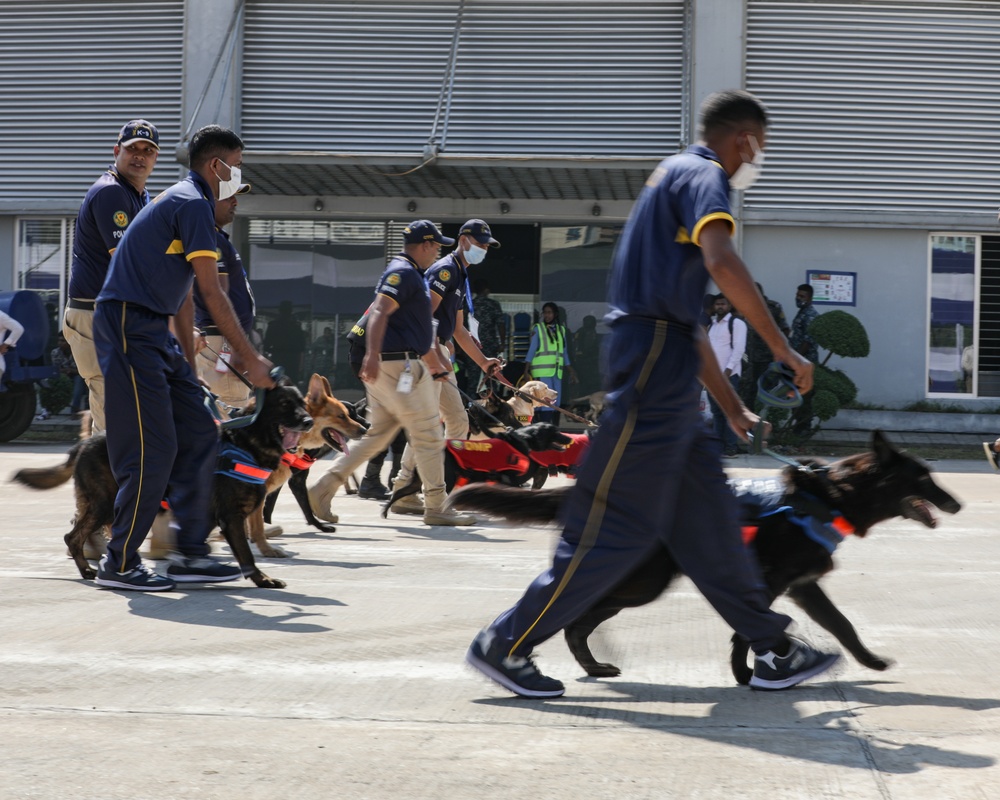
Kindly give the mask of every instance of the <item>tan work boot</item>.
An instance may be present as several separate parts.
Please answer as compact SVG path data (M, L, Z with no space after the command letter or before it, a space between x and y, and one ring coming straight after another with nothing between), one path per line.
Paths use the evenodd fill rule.
M266 538L274 538L283 535L283 527L275 524L271 524L269 525L265 525L263 532Z
M329 470L315 485L308 490L310 505L315 516L333 523L339 522L339 517L331 511L331 503L338 490L345 482L343 477Z
M424 504L417 494L413 494L402 498L393 503L390 509L394 513L422 516L425 512Z
M428 525L447 526L468 526L476 524L477 520L475 516L447 510L432 510L428 509L424 511L423 522Z
M167 512L159 512L155 518L147 538L148 548L148 558L156 560L165 559L168 553L175 549L174 534L170 527L171 514Z

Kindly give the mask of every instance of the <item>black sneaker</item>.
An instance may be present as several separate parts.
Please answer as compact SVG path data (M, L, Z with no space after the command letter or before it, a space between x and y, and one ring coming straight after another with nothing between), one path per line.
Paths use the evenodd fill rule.
M535 665L530 657L504 656L500 650L494 632L488 628L480 633L469 647L466 656L466 662L486 676L517 695L530 698L545 698L562 696L566 690L560 681L544 676Z
M823 652L815 649L805 642L789 636L790 646L789 652L784 656L779 656L772 651L756 655L753 674L750 680L751 688L765 690L777 690L789 688L824 672L834 665L840 658L840 654Z
M387 499L390 493L387 487L376 481L370 482L366 480L362 480L358 493L358 497L364 499L371 499L381 501Z
M983 442L982 444L986 457L994 471L1000 471L1000 453L995 452L993 449L993 443L987 442Z
M143 563L127 572L116 572L107 568L107 558L105 554L100 561L94 583L100 587L153 592L171 590L175 588L175 581L160 575Z
M224 582L236 580L243 576L240 567L222 563L209 556L187 556L177 553L171 553L168 558L170 563L166 570L167 576L177 582Z

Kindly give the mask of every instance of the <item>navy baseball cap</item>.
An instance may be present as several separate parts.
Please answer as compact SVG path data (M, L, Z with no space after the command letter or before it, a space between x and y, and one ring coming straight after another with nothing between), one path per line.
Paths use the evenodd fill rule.
M489 226L485 221L477 219L472 219L465 223L461 228L459 232L459 236L466 235L473 237L480 244L492 247L500 247L500 243L496 239L492 238L491 230Z
M123 126L120 132L117 143L118 146L126 146L143 140L159 150L159 139L158 132L155 126L143 119L131 120Z
M455 245L455 240L442 235L434 223L428 220L416 220L408 225L403 231L404 241L408 244L417 244L432 241L445 245Z

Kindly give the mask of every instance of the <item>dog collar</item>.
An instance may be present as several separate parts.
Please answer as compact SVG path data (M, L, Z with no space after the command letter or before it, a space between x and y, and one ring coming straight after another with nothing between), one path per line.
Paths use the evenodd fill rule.
M214 474L227 476L246 483L260 485L264 484L273 471L261 468L256 462L251 454L230 444L224 444L218 454L216 468Z
M301 471L308 470L317 459L311 456L307 452L301 455L297 455L293 453L286 452L281 457L281 462L294 470Z
M518 421L525 424L529 424L533 419L533 415L517 415Z

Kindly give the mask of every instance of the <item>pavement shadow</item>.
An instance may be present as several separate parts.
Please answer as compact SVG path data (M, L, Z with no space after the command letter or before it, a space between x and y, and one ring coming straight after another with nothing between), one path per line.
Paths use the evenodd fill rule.
M708 718L643 710L633 705L608 707L621 702L623 697L605 694L530 702L532 712L622 723L635 727L726 744L784 757L870 771L873 764L880 773L911 774L932 766L979 770L996 766L997 759L931 745L900 742L903 732L895 733L893 740L883 739L859 729L860 723L853 709L845 707L802 716L795 707L796 703L830 701L830 685L800 686L791 691L756 693L746 688L690 687L600 681L602 685L637 703L686 703L711 706ZM933 706L985 710L1000 707L1000 700L875 690L862 683L857 699L872 706ZM482 705L525 707L523 698L493 698L473 701ZM837 697L843 702L845 689L854 696L857 683L837 684ZM862 749L862 756L853 764L843 758L844 749ZM580 683L597 683L588 677ZM803 722L816 726L805 730Z
M182 587L159 596L152 593L143 594L121 590L108 590L127 597L130 614L175 623L235 629L273 631L288 633L323 633L331 631L330 627L312 622L303 622L307 618L324 616L321 612L305 610L311 607L347 606L342 602L331 598L311 596L279 589L260 589L252 585L241 585L237 588L227 584L188 589ZM277 614L258 613L253 607L263 602L274 603L273 608L286 607Z
M494 536L487 536L479 532L478 526L463 526L459 527L447 526L432 526L422 525L418 527L401 526L394 528L398 533L410 538L449 542L450 541L472 541L486 543L510 543L523 541L523 537L511 538L498 538Z

